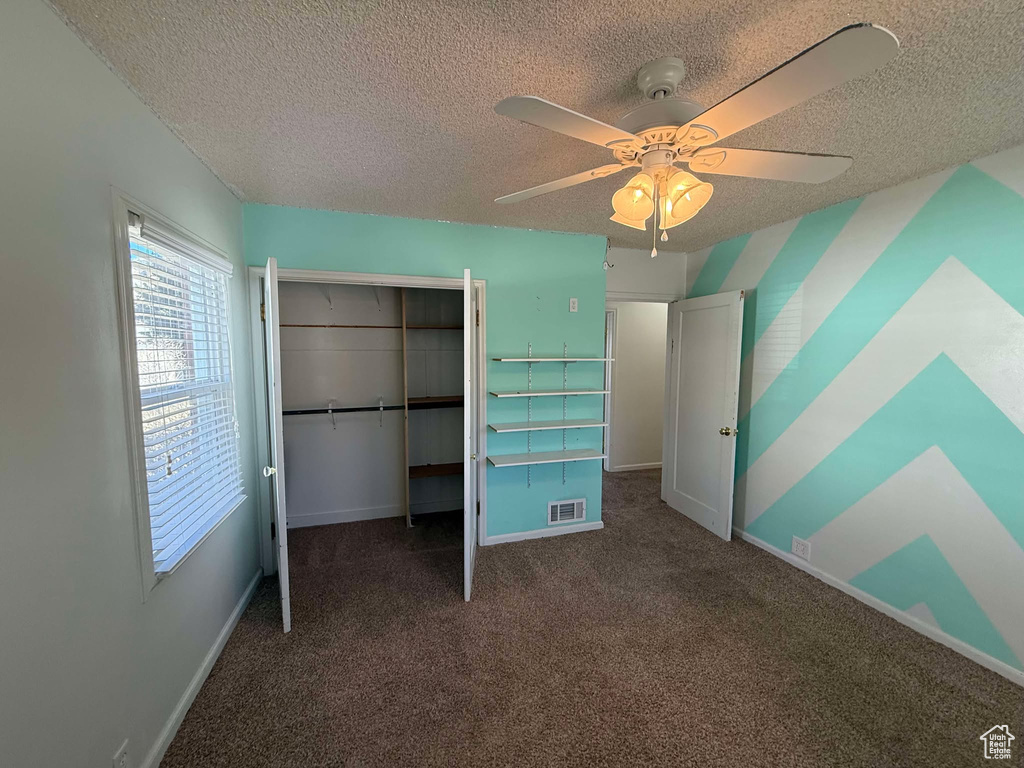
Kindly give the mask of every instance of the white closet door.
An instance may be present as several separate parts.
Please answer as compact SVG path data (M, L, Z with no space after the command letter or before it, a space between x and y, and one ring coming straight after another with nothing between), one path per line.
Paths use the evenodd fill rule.
M727 541L731 538L743 303L743 291L736 291L671 303L668 312L668 349L662 477L662 498L670 506Z
M466 268L464 272L463 365L464 400L463 404L464 474L464 596L466 601L470 601L477 544L477 506L478 492L476 467L477 459L476 448L477 422L476 400L474 396L475 376L473 367L478 329L476 325L476 301L470 270Z
M265 358L270 446L270 466L264 467L263 472L265 477L271 478L275 508L275 521L277 548L277 563L284 633L291 630L286 514L283 427L283 408L281 384L281 354L277 267L276 258L269 258L264 277L264 314Z

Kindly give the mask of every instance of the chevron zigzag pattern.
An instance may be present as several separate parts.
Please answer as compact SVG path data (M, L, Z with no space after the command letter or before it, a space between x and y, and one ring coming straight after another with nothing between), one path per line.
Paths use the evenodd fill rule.
M748 291L744 317L735 525L751 536L788 553L793 535L812 541L811 565L1019 671L1024 666L1024 451L1024 146L718 244L689 256L690 297L743 288Z

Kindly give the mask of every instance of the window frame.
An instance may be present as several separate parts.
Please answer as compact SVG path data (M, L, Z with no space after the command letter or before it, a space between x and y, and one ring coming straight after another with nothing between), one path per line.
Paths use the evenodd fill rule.
M232 265L228 256L215 246L116 188L112 188L115 270L121 365L126 423L126 436L136 548L140 571L143 603L154 587L174 573L246 499L243 451L239 444L239 458L242 480L239 498L168 570L157 572L154 559L144 445L135 325L135 310L130 247L130 219L132 213L140 214L160 231L161 238L170 242L185 256L226 272L225 308L227 319L231 390L235 419L238 420L237 396L234 360L234 335L231 327L232 314L231 289Z

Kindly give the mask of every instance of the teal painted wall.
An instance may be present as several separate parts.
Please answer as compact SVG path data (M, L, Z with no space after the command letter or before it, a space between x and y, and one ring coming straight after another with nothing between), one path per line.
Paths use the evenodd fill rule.
M931 626L1016 671L1024 668L1024 458L1024 146L728 241L689 257L690 296L742 288L748 290L743 333L735 524L756 538L788 554L794 535L811 541L811 565L904 613L923 630Z
M532 341L534 356L561 356L564 343L571 354L600 357L603 351L606 240L600 237L250 204L243 206L246 263L261 266L271 255L285 268L459 277L468 266L476 279L486 280L486 319L487 389L517 389L526 386L526 364L495 363L489 358L524 354ZM546 505L548 501L586 497L588 522L601 519L601 462L567 463L563 486L561 464L534 466L529 489L526 468L487 468L487 535L492 536L547 528ZM526 420L527 400L487 397L487 418L490 423ZM603 365L595 363L569 365L568 385L599 388L603 383ZM488 454L525 452L526 433L499 435L488 433ZM600 395L568 398L568 417L600 417L603 404ZM533 379L534 388L562 388L562 365L536 364ZM569 430L567 448L601 448L602 430ZM532 409L535 420L561 418L562 398L536 398ZM533 437L533 451L561 450L562 432L538 432ZM576 314L568 311L571 296L580 300Z

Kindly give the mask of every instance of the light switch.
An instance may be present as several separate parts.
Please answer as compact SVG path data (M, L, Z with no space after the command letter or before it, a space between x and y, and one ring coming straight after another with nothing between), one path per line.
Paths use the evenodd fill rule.
M569 305L569 312L574 313L578 311L578 298L570 298Z

